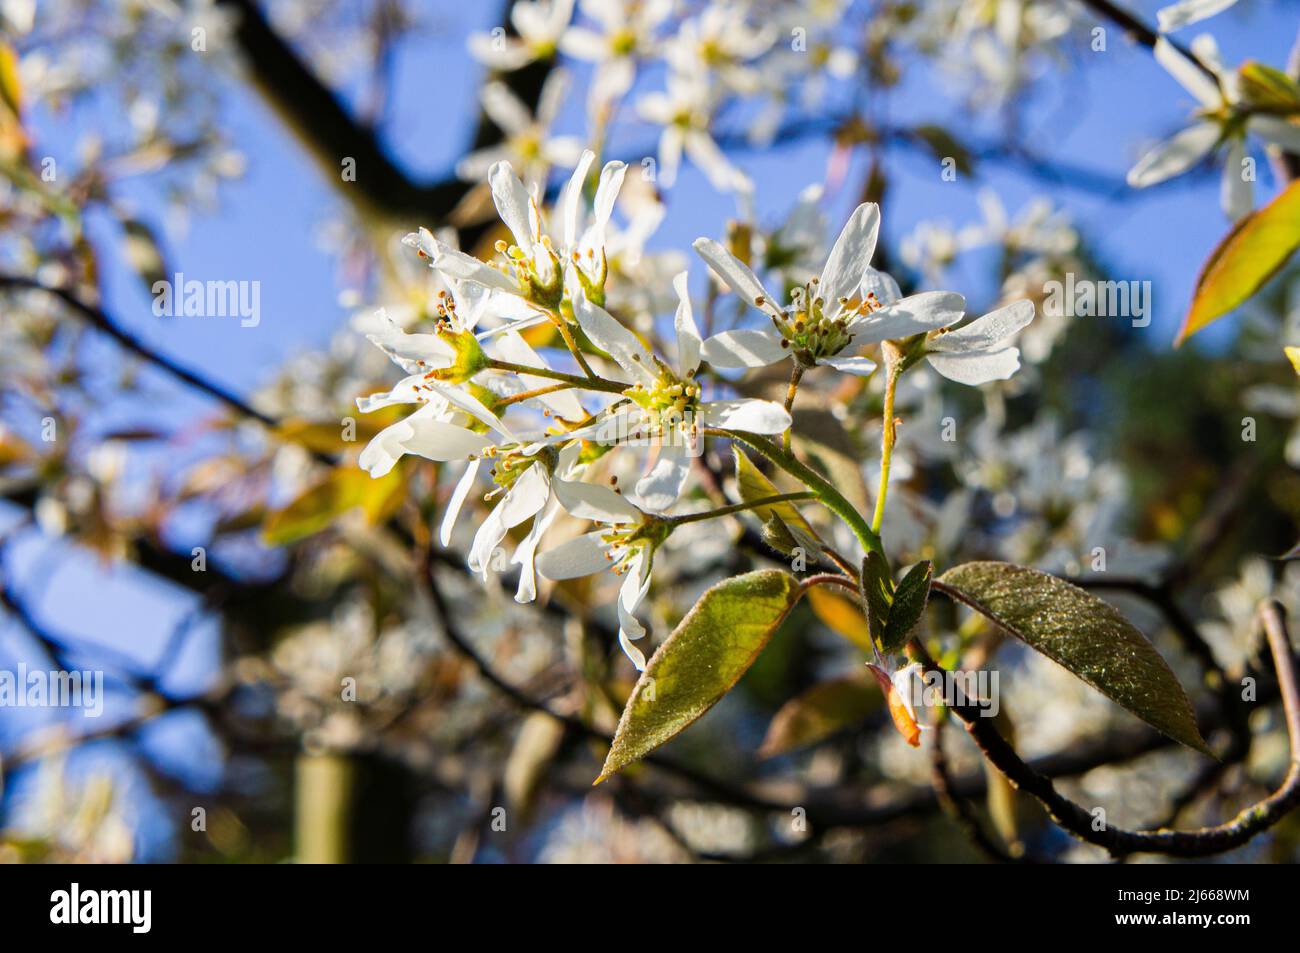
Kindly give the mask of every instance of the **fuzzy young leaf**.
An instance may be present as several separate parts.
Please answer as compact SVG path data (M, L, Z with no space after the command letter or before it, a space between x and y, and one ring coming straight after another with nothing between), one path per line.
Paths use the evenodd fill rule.
M872 638L883 643L886 636L886 628L894 598L894 586L887 562L878 552L872 551L867 554L862 567L860 584L863 597L867 607L868 622Z
M874 710L880 707L882 696L878 686L859 676L848 676L821 682L784 704L773 717L759 752L760 758L774 757L820 741L863 720Z
M782 492L764 475L742 450L734 447L736 471L737 490L742 500L748 502L778 495ZM776 516L789 530L797 529L812 538L816 538L816 534L795 505L790 502L781 502L769 506L757 507L752 511L766 523Z
M1171 670L1147 639L1113 607L1097 597L1058 578L1033 569L1000 562L973 562L953 568L938 578L943 590L1062 666L1130 712L1178 742L1205 753L1211 753L1199 732L1190 702Z
M883 640L883 650L887 653L894 653L901 649L926 608L933 572L933 565L926 559L914 565L899 583L895 590Z
M728 692L747 671L800 596L799 582L790 574L779 570L762 570L727 579L708 590L654 654L630 695L597 784L654 750L695 721Z

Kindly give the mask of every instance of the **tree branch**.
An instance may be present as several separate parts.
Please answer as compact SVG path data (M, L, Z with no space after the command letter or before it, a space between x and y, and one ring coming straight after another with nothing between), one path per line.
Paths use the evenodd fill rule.
M977 706L962 704L952 708L987 759L1005 775L1012 784L1036 797L1060 826L1081 839L1107 849L1114 856L1145 852L1184 857L1200 857L1221 853L1242 845L1275 824L1300 803L1300 687L1297 683L1292 653L1279 605L1270 601L1261 608L1261 616L1272 652L1286 712L1292 760L1282 784L1272 795L1245 809L1225 824L1189 831L1160 830L1134 831L1104 824L1097 830L1093 814L1059 793L1051 781L1024 762ZM917 640L913 639L908 650L927 670L943 672Z

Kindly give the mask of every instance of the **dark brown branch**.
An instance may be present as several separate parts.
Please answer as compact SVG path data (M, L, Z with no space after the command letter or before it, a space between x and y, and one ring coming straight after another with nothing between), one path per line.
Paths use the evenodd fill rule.
M938 800L945 813L962 829L973 845L990 859L998 863L1029 863L1027 858L1013 856L1006 851L987 834L968 801L955 790L943 744L943 733L949 717L945 709L933 724L931 743L931 779Z
M1286 712L1292 760L1282 784L1273 794L1248 808L1224 824L1190 831L1161 830L1133 831L1108 825L1094 829L1094 815L1058 792L1051 781L1024 762L977 707L965 704L953 708L987 759L1005 775L1012 784L1037 798L1060 826L1081 839L1105 848L1114 856L1145 852L1184 857L1200 857L1221 853L1241 846L1275 824L1300 803L1300 687L1297 683L1292 653L1279 605L1271 601L1261 608L1261 616L1272 652ZM929 670L943 672L915 638L909 645L910 652ZM948 589L937 585L940 592Z
M355 159L355 181L349 181L343 193L373 214L408 222L432 224L442 221L470 191L472 183L461 182L451 172L427 183L415 180L389 156L373 129L358 121L270 23L255 0L217 0L218 4L239 16L235 34L252 82L288 128L301 140L329 181L340 184L343 159ZM535 107L551 64L537 62L502 78L528 107ZM481 117L474 134L472 149L499 141L501 132ZM514 32L507 16L502 18L506 30ZM437 103L437 91L430 91L430 101Z
M1154 48L1160 34L1139 18L1107 0L1080 0L1084 5L1117 25L1134 41L1149 49ZM1215 74L1188 49L1167 36L1163 38L1199 67L1204 72L1213 77Z
M299 137L326 175L339 182L344 157L356 160L356 181L348 183L373 210L386 215L409 217L424 209L450 210L465 192L467 187L453 179L427 185L415 182L383 150L371 129L354 120L336 96L319 79L271 25L254 0L217 0L218 5L237 15L238 23L234 35L240 46L251 80L285 125Z
M141 341L123 328L101 309L86 302L69 290L44 284L34 279L13 275L0 275L0 289L32 290L39 291L59 299L89 325L112 339L130 353L163 370L185 384L217 400L241 415L274 427L277 422L274 418L257 410L232 391L175 361Z

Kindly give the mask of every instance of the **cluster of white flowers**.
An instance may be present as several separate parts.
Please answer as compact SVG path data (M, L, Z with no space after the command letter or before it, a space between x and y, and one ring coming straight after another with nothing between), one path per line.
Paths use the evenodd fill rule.
M749 121L748 136L756 142L770 142L791 107L822 104L829 81L849 79L858 67L858 53L842 43L842 22L848 0L728 0L700 5L685 14L672 0L582 0L575 6L574 0L542 0L514 4L511 15L516 37L500 29L470 37L469 51L492 70L506 72L558 56L592 71L587 106L593 128L606 128L627 96L635 94L635 117L659 127L657 182L665 188L674 184L684 154L719 190L745 190L750 180L729 161L710 130L721 108L741 97L759 104ZM485 112L506 133L504 143L470 156L457 169L464 178L477 181L491 161L506 159L517 165L526 182L538 181L550 166L570 166L578 148L572 138L550 134L568 86L568 72L557 68L548 78L535 115L500 81L487 83L480 98ZM663 75L663 89L633 93L640 74Z
M922 52L930 53L949 75L955 88L965 90L971 103L990 105L1002 103L1042 73L1044 64L1055 54L1057 46L1081 24L1077 7L1063 0L933 0L912 9L902 8L895 32L912 40Z
M378 478L409 453L444 463L467 462L441 521L441 542L448 546L463 506L481 476L495 485L484 499L493 504L469 547L468 566L483 575L519 566L518 601L537 597L537 576L559 581L611 569L623 578L617 606L622 647L639 669L646 661L633 643L646 633L635 613L648 592L655 553L681 517L668 514L683 496L704 439L738 433L778 436L792 428L791 408L768 400L733 396L736 382L718 372L790 362L799 375L821 365L861 376L876 370L882 347L892 347L898 372L924 361L948 379L972 385L1009 377L1019 365L1012 338L1033 317L1033 305L1022 300L964 325L963 296L945 291L902 296L894 279L870 266L880 222L879 207L864 203L854 211L816 277L803 271L784 306L748 265L713 239L701 238L693 246L721 282L766 319L766 326L702 335L695 319L686 269L673 276L672 347L661 357L640 333L607 310L620 280L611 278L607 243L612 213L627 170L622 162L609 162L596 175L594 153L585 151L550 212L545 212L540 187L524 185L508 162L498 160L487 172L494 202L514 241L497 241L495 260L481 261L423 230L406 238L447 286L438 296L432 332L408 333L383 312L359 318L359 329L407 373L392 389L357 401L363 412L403 403L419 407L375 436L360 456L360 465ZM618 459L630 460L638 479L624 494L613 471ZM558 521L562 513L594 525L586 534L565 537ZM512 529L532 521L507 563L500 549ZM538 351L551 350L568 366L561 370ZM584 196L594 179L590 206Z

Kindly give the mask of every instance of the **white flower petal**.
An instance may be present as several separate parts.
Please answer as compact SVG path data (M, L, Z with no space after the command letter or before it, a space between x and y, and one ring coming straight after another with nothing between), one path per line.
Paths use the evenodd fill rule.
M520 68L533 61L532 53L526 45L516 39L503 45L498 44L498 38L486 33L475 33L468 38L467 45L470 54L477 60L492 69L501 72L510 72Z
M754 399L742 399L705 402L699 405L700 416L705 426L748 431L761 434L773 434L782 432L791 426L791 417L782 405L774 402Z
M563 69L557 68L552 70L544 83L539 97L536 118L537 124L544 129L549 128L558 116L569 91L569 74ZM575 164L579 153L576 150L568 164Z
M902 299L901 290L896 280L890 275L873 267L869 267L864 274L861 282L858 287L858 296L864 299L873 294L877 302L883 306L888 306L896 303Z
M382 430L371 439L359 456L357 464L374 478L381 477L389 473L406 451L405 443L413 434L413 429L404 421L400 421Z
M981 317L962 327L938 336L927 344L927 350L939 352L968 352L993 349L1028 325L1034 317L1034 303L1027 299L1021 299Z
M1012 347L997 351L981 351L965 353L931 353L925 358L943 376L958 383L976 385L1010 378L1019 367L1019 350Z
M590 302L584 293L579 292L574 302L575 314L579 324L590 340L599 348L609 354L630 377L632 382L653 383L656 379L653 369L654 363L650 353L635 335L600 307Z
M631 503L609 487L584 482L556 479L552 481L553 491L563 507L576 518L615 524L639 521L642 513Z
M497 289L514 294L518 291L516 284L509 276L488 264L434 239L435 258L432 266L447 276L476 282L485 287Z
M634 613L647 594L651 580L651 556L643 547L628 558L627 571L621 586L617 607L620 626L619 639L621 648L639 672L644 670L646 663L644 654L630 642L643 638L647 631Z
M357 398L356 403L359 410L363 413L370 413L381 408L398 404L425 403L430 401L431 395L435 401L441 402L442 398L428 390L426 374L422 372L406 376L389 391L377 393Z
M441 462L470 458L491 445L492 441L482 435L435 418L439 408L432 406L425 406L401 421L387 427L372 439L359 457L359 465L374 477L385 475L403 454L413 454Z
M1141 188L1156 184L1183 173L1192 167L1214 148L1219 139L1220 131L1217 125L1207 122L1198 122L1151 149L1128 173L1126 179L1130 187Z
M502 82L494 81L486 84L480 94L480 100L484 110L493 123L509 136L517 136L527 132L532 124L532 119L526 105Z
M582 60L597 62L603 60L608 50L609 43L604 36L587 28L575 26L565 31L559 42L559 49L567 56Z
M431 419L415 419L419 412L406 419L413 427L414 433L407 442L407 452L440 462L446 462L465 459L478 454L493 444L492 440L482 434L442 421Z
M579 215L584 184L591 165L595 159L595 153L590 150L584 150L570 179L564 188L557 204L562 230L561 236L564 250L575 249L578 237Z
M1300 126L1279 117L1260 115L1254 115L1248 121L1248 129L1268 141L1288 152L1300 153ZM1240 162L1237 169L1240 173Z
M912 295L854 322L851 326L853 348L888 340L896 340L950 325L961 319L964 314L965 299L958 293L934 291Z
M436 335L424 333L408 334L389 318L383 308L374 312L358 315L353 321L353 327L363 334L409 374L450 366L455 357L454 349Z
M510 151L503 145L495 145L484 149L474 151L465 156L456 163L455 170L458 177L463 181L478 183L485 179L489 169L495 162L510 159Z
M490 570L494 569L497 561L494 557L508 533L499 507L492 510L480 525L475 535L467 559L467 563L471 571L481 574L486 581Z
M551 495L551 480L548 472L544 466L539 463L530 466L519 475L496 507L500 514L501 519L507 529L513 528L540 511Z
M533 229L535 218L532 208L532 199L527 189L515 174L509 162L502 161L493 165L488 176L494 203L502 220L510 230L517 246L531 257L533 251L535 235Z
M876 245L880 222L879 207L873 203L863 203L857 207L837 239L818 282L817 293L832 307L841 297L851 297L858 288L868 267Z
M619 642L624 653L638 672L644 671L647 664L645 656L630 640L639 639L644 635L644 629L636 619L629 612L630 622L635 624L641 631L634 633L630 628L620 625ZM620 609L620 615L624 614Z
M721 332L704 341L701 350L702 355L712 366L723 369L760 367L775 363L788 357L790 353L788 349L781 347L781 337L774 329L744 329Z
M690 458L684 442L676 441L660 445L658 454L649 470L636 484L635 491L642 508L652 512L664 512L677 502L690 471Z
M430 380L426 386L435 394L442 398L449 404L459 409L495 430L508 441L516 440L515 436L499 417L471 394L455 386L451 386Z
M692 246L722 281L728 287L749 305L761 308L770 314L777 310L777 305L750 268L715 240L707 238L698 238Z
M1172 75L1174 79L1196 98L1201 105L1211 108L1218 108L1222 103L1224 98L1221 89L1215 79L1207 74L1194 62L1179 51L1175 46L1162 36L1157 39L1153 49L1154 58Z
M867 376L874 372L877 366L874 362L867 358L856 356L838 356L820 359L817 363L826 365L840 371L858 376Z
M535 519L529 532L516 549L510 562L521 566L520 575L514 600L519 603L532 602L536 597L536 577L535 556L537 547L541 539L562 509L556 499L551 498L544 509Z
M752 186L748 177L731 163L712 137L700 130L692 129L686 133L684 140L685 151L692 161L704 174L714 188L721 191L743 190Z
M1157 10L1157 21L1159 33L1168 33L1212 16L1234 5L1238 0L1179 0L1181 1Z
M609 530L598 530L573 539L538 555L535 560L535 571L545 578L557 581L585 576L608 570L612 565L609 544L603 539Z
M593 204L593 225L587 238L592 247L603 247L605 230L611 217L615 203L621 190L627 170L626 164L620 161L610 161L603 167Z
M464 503L476 480L481 461L480 457L471 461L457 483L449 500L440 526L439 539L442 546L446 547L450 545L453 530Z
M671 122L671 115L660 137L657 153L658 162L659 184L663 189L671 188L675 182L675 178L680 165L685 136L681 128Z
M674 277L673 282L679 301L675 317L675 325L678 353L677 372L684 379L692 377L699 366L702 343L693 315L688 286L688 271L682 271Z
M913 662L894 673L891 678L894 689L898 697L914 722L917 721L914 703L913 679L921 679L922 667L920 663Z

